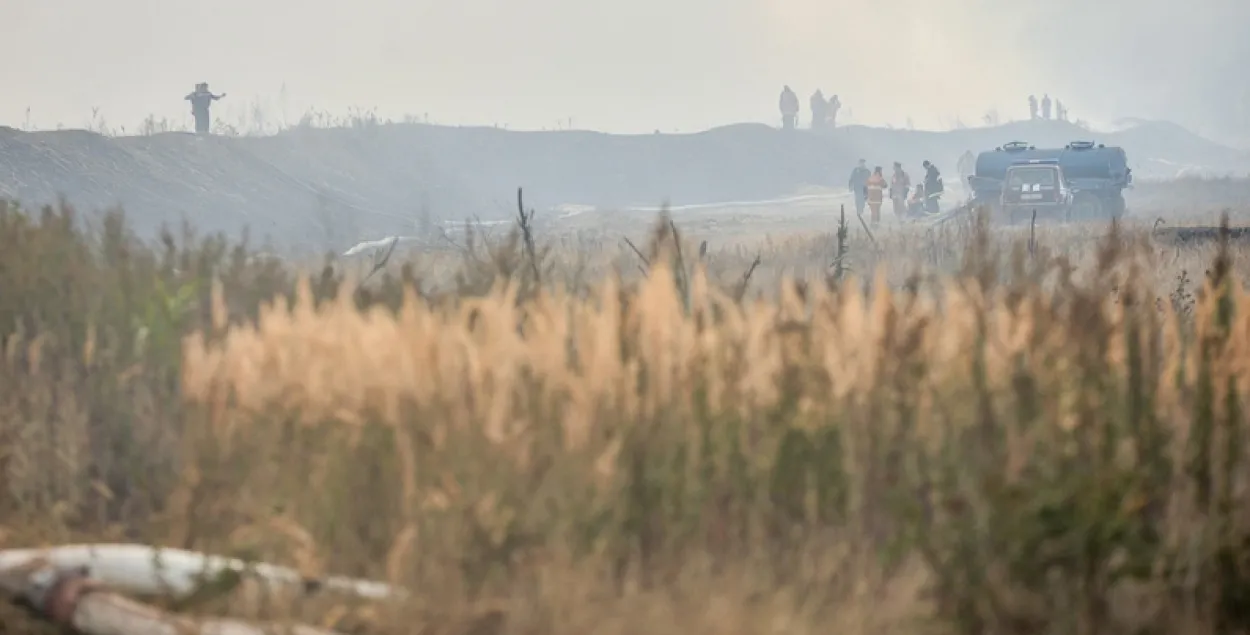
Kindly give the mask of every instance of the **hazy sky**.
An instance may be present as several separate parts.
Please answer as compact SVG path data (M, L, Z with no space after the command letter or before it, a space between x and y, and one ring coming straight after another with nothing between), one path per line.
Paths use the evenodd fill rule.
M214 114L233 121L259 100L273 117L294 120L311 106L341 113L352 107L375 108L385 117L427 113L432 121L543 129L571 116L575 127L617 131L694 130L737 121L776 122L778 90L788 82L800 95L806 120L807 99L815 88L840 95L849 118L859 123L945 128L957 117L974 124L992 107L1005 119L1025 117L1027 94L1048 92L1066 101L1073 117L1105 122L1124 117L1170 118L1211 135L1250 130L1250 0L1100 0L363 0L332 2L324 0L110 0L0 0L0 123L21 127L27 120L39 127L82 127L96 106L108 123L133 128L146 114L190 119L183 97L198 80L229 94Z

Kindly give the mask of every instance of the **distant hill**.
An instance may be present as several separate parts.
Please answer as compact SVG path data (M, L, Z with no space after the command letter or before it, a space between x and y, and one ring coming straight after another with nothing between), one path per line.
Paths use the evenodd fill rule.
M152 231L163 222L176 224L184 217L203 230L235 232L244 226L291 242L345 242L382 233L411 231L424 211L441 218L498 218L512 214L516 186L525 187L528 201L540 208L566 203L606 206L709 203L782 197L807 186L841 186L858 157L887 168L897 159L916 176L927 158L953 176L957 157L966 150L981 151L1016 139L1051 147L1079 138L1125 147L1138 177L1173 176L1186 167L1245 172L1250 157L1171 124L1152 122L1115 132L1095 134L1063 121L1028 121L987 128L932 132L850 126L825 134L782 131L759 124L732 125L692 134L617 135L584 131L524 132L485 128L392 124L361 128L291 130L270 137L226 138L173 133L144 137L108 138L82 131L24 132L0 127L0 196L35 204L55 201L60 194L84 209L122 204L141 230Z

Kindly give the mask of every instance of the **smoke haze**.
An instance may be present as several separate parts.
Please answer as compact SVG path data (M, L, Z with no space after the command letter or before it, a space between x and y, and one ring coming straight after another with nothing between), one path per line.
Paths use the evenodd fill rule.
M95 109L113 126L133 127L148 114L189 121L184 95L200 80L230 95L213 113L228 122L259 104L273 119L295 120L310 107L340 113L352 107L375 108L382 117L428 114L431 121L456 124L498 124L516 128L554 128L571 118L574 127L626 132L694 130L741 121L777 122L777 96L783 83L798 91L806 118L807 97L817 88L842 97L844 117L857 123L945 129L958 120L975 125L992 109L1004 120L1026 117L1028 93L1062 98L1074 118L1107 123L1122 117L1167 118L1211 137L1250 139L1250 37L1250 1L1208 0L1184 4L1159 0L1008 2L1000 0L526 0L363 0L353 3L312 0L112 0L3 0L5 20L0 21L1 124L82 127Z

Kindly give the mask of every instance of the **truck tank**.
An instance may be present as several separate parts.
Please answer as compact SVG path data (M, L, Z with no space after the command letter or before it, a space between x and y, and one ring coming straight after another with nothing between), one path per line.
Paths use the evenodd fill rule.
M1123 148L1098 145L1091 141L1074 141L1061 148L1038 148L1018 141L978 154L974 176L969 177L974 203L986 203L996 205L1007 170L1013 164L1031 161L1056 161L1062 169L1085 213L1096 215L1109 213L1118 217L1124 210L1123 190L1131 184L1131 170L1127 165L1127 156Z

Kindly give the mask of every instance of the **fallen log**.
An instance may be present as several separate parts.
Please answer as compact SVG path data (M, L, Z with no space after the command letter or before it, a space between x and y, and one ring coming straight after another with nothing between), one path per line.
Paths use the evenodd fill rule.
M293 635L342 635L334 631L298 624L259 624L233 619L183 616L162 611L109 590L99 582L90 578L84 569L60 569L46 560L31 560L18 567L0 573L0 589L20 598L46 620L84 635L266 635L272 633L289 633Z
M87 544L40 548L0 550L0 572L19 569L34 562L46 562L59 570L83 570L90 579L127 594L182 599L194 594L204 583L229 573L256 579L267 587L296 588L307 595L326 590L374 600L400 599L407 596L407 591L381 582L336 576L313 578L303 576L293 569L266 563L251 563L243 560L178 549L132 544Z

